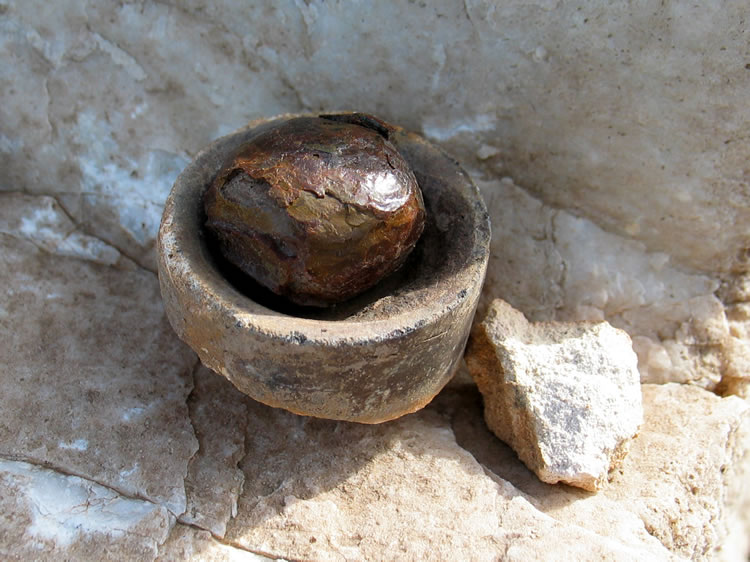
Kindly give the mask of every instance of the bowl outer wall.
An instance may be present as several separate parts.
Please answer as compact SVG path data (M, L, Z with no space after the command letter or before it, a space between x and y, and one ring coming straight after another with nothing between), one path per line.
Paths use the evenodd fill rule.
M266 404L304 415L369 423L379 423L412 412L426 405L449 380L462 355L485 275L489 253L489 216L476 186L456 162L421 137L398 129L392 140L425 182L437 182L457 197L470 224L464 229L469 239L460 241L465 255L442 269L451 271L428 282L417 298L391 315L363 314L352 320L326 320L296 317L271 310L243 295L224 278L217 268L204 238L202 220L202 195L228 155L241 143L281 119L292 117L288 115L254 122L236 132L218 139L198 154L177 179L165 206L158 238L159 278L167 315L177 334L196 351L204 364L229 379L239 390Z

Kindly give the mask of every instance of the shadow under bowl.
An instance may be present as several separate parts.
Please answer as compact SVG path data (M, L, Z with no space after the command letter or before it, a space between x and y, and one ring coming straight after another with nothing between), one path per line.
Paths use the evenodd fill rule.
M485 275L489 254L490 230L488 212L475 185L458 163L421 137L397 128L388 137L412 168L423 194L427 219L423 235L404 266L371 289L349 301L324 310L291 305L243 275L222 259L204 229L203 195L226 160L241 145L279 122L299 115L286 115L256 122L207 146L179 176L166 203L158 238L159 278L167 315L178 336L193 348L205 365L229 379L240 391L263 403L304 415L366 423L380 423L423 408L449 381L462 356Z

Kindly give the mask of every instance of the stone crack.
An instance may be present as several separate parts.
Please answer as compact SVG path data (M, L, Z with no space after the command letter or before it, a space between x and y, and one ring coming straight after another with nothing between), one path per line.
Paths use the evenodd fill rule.
M198 445L193 453L187 461L187 472L189 472L192 463L200 450L200 441L194 420L193 419L193 410L191 407L191 403L196 389L195 380L196 371L201 365L200 359L196 357L195 363L193 365L190 372L190 378L192 387L185 400L186 406L188 413L188 422L189 422L194 436Z
M121 256L143 271L157 275L157 270L150 268L136 257L132 255L124 249L111 241L105 239L88 229L82 228L71 212L62 202L59 197L60 193L34 192L30 192L25 189L11 191L3 191L2 194L21 194L28 195L32 197L48 197L54 200L61 211L74 227L71 231L66 234L70 235L77 231L82 233L107 245L113 248L119 252ZM38 244L34 244L42 251L48 251Z
M75 477L108 490L126 499L146 502L165 509L173 516L178 516L165 505L157 502L142 495L124 491L120 488L75 471L63 467L54 463L48 462L43 462L21 455L17 455L0 451L0 460L14 462L22 462L43 469L52 471L60 475L68 477Z

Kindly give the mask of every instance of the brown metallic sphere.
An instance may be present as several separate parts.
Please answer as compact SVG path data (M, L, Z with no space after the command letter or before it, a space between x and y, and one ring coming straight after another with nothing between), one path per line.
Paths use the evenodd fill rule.
M244 145L222 169L206 193L204 200L207 228L217 239L219 249L226 259L264 286L297 304L313 306L326 306L346 300L366 290L402 265L423 231L425 214L421 192L413 173L404 159L387 139L391 126L363 113L291 119L261 133Z

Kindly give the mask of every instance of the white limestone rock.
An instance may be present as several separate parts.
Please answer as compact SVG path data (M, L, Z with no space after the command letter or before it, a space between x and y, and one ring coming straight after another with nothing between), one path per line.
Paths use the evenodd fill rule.
M636 434L643 420L640 386L636 357L627 334L605 323L529 323L523 314L504 301L498 299L493 302L485 319L473 331L466 354L467 365L484 398L485 418L490 429L515 450L521 460L546 483L562 482L591 491L599 490L606 481L609 471L619 465L627 453L630 439Z
M740 401L706 393L749 395L750 195L747 176L750 73L744 39L746 0L727 0L719 11L698 3L647 1L640 4L533 2L386 2L367 5L312 2L129 2L61 0L47 3L0 0L0 191L24 192L0 201L0 353L5 361L0 409L0 457L42 462L157 503L220 535L225 521L232 543L180 525L159 552L178 559L187 555L232 559L238 546L276 556L338 558L341 544L351 558L377 558L397 551L404 558L447 552L468 558L542 558L558 552L580 559L746 559L750 506L741 470L749 464ZM191 391L191 355L175 340L162 318L155 279L133 263L154 269L154 240L163 202L178 172L206 143L256 118L285 112L342 109L369 111L438 140L477 178L493 219L493 242L483 307L499 296L536 321L602 320L630 333L638 356L642 382L680 381L690 386L644 386L647 421L614 480L598 494L540 483L500 441L485 431L475 399L463 410L445 406L458 393L474 392L468 384L454 385L431 410L388 426L367 429L304 422L263 408L251 408L237 520L231 518L238 488L239 427L219 426L209 418L213 402L228 396L210 384ZM3 558L31 558L24 541L28 510L3 489L1 519L22 534L0 533ZM131 557L150 559L163 531L143 526L144 536ZM478 434L458 440L488 467L481 470L450 436L474 421ZM502 521L502 533L474 520L474 512ZM232 402L219 420L244 419L243 408ZM49 552L52 559L79 558L73 546ZM212 495L205 482L221 477L220 493ZM473 493L496 499L475 506Z
M243 402L198 369L194 391L185 404L190 384L172 370L182 363L175 341L143 320L156 317L153 275L128 266L122 269L43 252L22 237L2 236L6 275L13 275L4 326L14 326L8 355L28 370L6 369L6 403L17 404L20 395L28 401L3 412L2 423L12 423L12 433L3 435L2 456L28 454L30 444L40 443L48 449L33 450L34 462L50 462L88 477L82 488L97 490L88 478L140 495L147 492L155 503L133 498L145 515L130 534L128 527L96 510L68 546L42 541L51 558L100 559L104 547L118 559L160 559L255 560L257 555L295 559L445 558L522 560L543 558L551 552L573 559L664 560L705 556L728 541L729 529L741 526L748 466L747 405L735 398L721 399L700 389L673 385L646 387L647 422L620 471L600 494L588 495L567 487L543 485L525 469L514 455L504 456L495 449L502 444L484 429L477 400L464 404L458 391L451 389L426 410L393 423L369 426L303 418L250 401ZM0 534L0 550L5 558L33 558L34 528L27 505L16 501L34 494L34 482L0 482L1 519L8 532ZM233 420L242 425L246 449L240 464L245 482L223 540L178 523L165 541L160 521L174 521L166 507L170 488L185 477L186 503L196 524L212 528L230 513L236 486L234 464L241 453L238 428L224 426ZM28 325L17 319L26 306L27 319L40 314L34 296L53 287L62 295L80 295L76 306L48 316L47 351L33 343L41 322ZM124 423L95 425L92 420L117 420L134 396L127 380L146 397L155 384L164 394L154 417L144 411L140 420L154 430L148 440L130 430L146 426ZM157 334L153 346L141 345L161 367L158 378L131 366L129 342ZM113 464L142 458L149 462L123 482L110 478ZM76 390L104 377L115 397ZM190 436L174 431L189 425L191 416L202 450L196 451ZM38 410L48 408L55 424L38 417L28 424L25 412ZM53 355L55 348L69 359L62 378ZM196 493L221 477L220 495ZM462 428L480 422L483 433L467 436ZM84 370L80 380L69 366L73 357ZM95 370L82 360L88 356L108 369ZM73 412L72 431L58 421ZM97 297L92 305L83 293L94 290ZM84 329L93 318L108 322ZM127 306L107 308L127 296ZM102 334L101 345L91 345L95 334ZM465 384L461 393L476 392Z
M421 559L534 560L538 559L605 560L701 560L717 558L722 551L731 559L733 533L742 523L750 493L745 483L750 471L750 407L737 397L721 398L696 386L671 384L643 386L645 422L622 466L613 472L609 484L596 495L574 487L544 484L522 464L511 450L487 430L481 414L481 398L475 386L448 389L424 410L391 423L371 426L305 418L258 404L248 403L247 454L241 465L246 477L236 516L229 524L223 543L271 557L324 560Z
M743 35L745 0L729 0L718 14L700 4L647 2L638 7L592 1L579 5L551 2L389 2L367 7L285 1L248 6L241 2L125 3L63 0L38 9L34 3L2 0L0 51L10 70L1 77L5 103L0 109L0 159L4 171L2 189L60 194L71 214L90 230L145 261L156 230L160 206L173 179L188 157L214 138L254 118L288 111L349 108L367 110L447 144L467 165L475 162L494 177L510 176L554 208L569 209L609 231L641 241L650 252L666 252L680 265L710 274L735 271L743 263L750 217L745 169L750 150L743 138L750 116L744 100L750 84Z
M280 2L247 6L237 2L125 3L63 0L38 9L34 3L5 0L0 5L0 53L9 71L0 75L4 103L0 107L0 190L54 195L80 230L66 244L78 252L79 237L91 235L142 265L154 270L154 241L164 200L179 170L207 143L255 118L286 112L348 108L369 111L439 141L473 171L490 203L494 237L486 300L501 296L534 320L606 320L636 337L643 382L680 381L714 389L720 384L732 346L685 341L664 307L714 295L718 283L731 278L738 283L748 275L750 202L746 169L750 148L742 139L750 118L744 99L750 80L742 44L744 0L729 0L717 16L699 4L647 2L637 9L591 1L580 6L545 2L392 2L340 10L327 3ZM703 322L687 313L681 323ZM740 388L735 377L721 388ZM108 249L99 259L115 259ZM388 22L388 33L374 32Z

